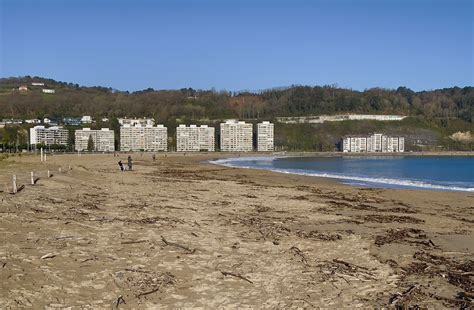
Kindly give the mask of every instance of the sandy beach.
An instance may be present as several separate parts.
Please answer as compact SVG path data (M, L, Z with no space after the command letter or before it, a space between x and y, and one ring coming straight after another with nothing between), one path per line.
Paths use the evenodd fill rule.
M131 154L134 160L134 171L119 172L118 159L126 162L127 155L50 155L45 163L40 162L39 156L12 157L0 162L0 308L106 308L268 308L391 308L408 306L434 309L472 307L474 271L474 193L349 188L332 180L218 166L206 162L211 159L233 156L217 153L213 154L161 154L153 161L150 154ZM12 173L17 175L18 185L26 185L17 195L10 194ZM30 171L35 171L36 185L30 185ZM46 177L49 169L53 177Z

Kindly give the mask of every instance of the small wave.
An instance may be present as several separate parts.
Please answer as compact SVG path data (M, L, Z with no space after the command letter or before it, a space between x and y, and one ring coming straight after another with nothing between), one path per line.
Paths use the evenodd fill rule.
M249 165L241 165L242 162L255 160L264 161L272 161L278 157L258 157L248 158L234 158L210 161L212 163L228 167L249 169L266 170L280 173L301 175L308 176L328 178L351 181L356 181L366 183L394 186L435 190L444 191L453 191L474 192L474 187L465 187L442 185L414 180L398 179L375 177L367 177L333 174L329 173L309 172L304 170L288 169L280 169L269 167L261 167Z
M224 166L235 167L240 167L239 165L235 165L232 163L237 162L255 161L266 162L270 162L278 158L284 158L284 156L264 156L260 157L246 157L230 158L213 160L209 161L211 163L220 165Z

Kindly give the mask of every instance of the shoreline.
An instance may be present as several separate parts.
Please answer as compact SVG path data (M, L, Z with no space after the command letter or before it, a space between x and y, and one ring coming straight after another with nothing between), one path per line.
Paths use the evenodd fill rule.
M338 175L330 172L311 170L305 170L297 171L294 169L287 169L272 167L262 167L254 165L238 165L243 162L254 160L264 159L293 158L309 158L309 156L241 156L208 161L212 164L231 168L235 168L261 170L284 174L299 175L333 180L338 182L338 183L354 187L392 189L405 189L418 190L447 192L465 192L469 193L474 192L474 187L462 187L451 185L443 185L421 180L402 179L378 176L370 176ZM313 158L331 158L328 156L319 156ZM358 157L359 158L374 158L371 156ZM330 157L333 158L342 158L340 157Z

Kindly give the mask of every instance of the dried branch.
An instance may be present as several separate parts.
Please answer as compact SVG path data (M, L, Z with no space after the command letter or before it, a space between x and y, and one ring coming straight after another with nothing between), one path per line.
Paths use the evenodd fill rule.
M185 246L182 245L177 243L168 241L162 236L161 235L161 240L168 246L173 246L182 249L186 251L190 254L191 254L195 253L196 249L190 249L189 247Z
M241 274L229 272L223 271L219 271L225 276L231 276L239 278L248 282L252 284L253 284L253 282L247 278L241 275Z

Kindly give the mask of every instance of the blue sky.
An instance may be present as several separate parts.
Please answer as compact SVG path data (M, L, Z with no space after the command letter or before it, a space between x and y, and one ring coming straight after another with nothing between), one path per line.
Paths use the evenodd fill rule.
M173 89L188 87L204 89L253 90L296 84L313 85L337 84L341 86L360 90L373 87L395 88L402 85L418 90L457 86L473 86L474 64L474 1L450 0L359 0L272 1L260 0L205 0L201 1L183 0L126 0L0 0L0 77L35 75L89 86L98 85L125 90L138 90L150 87L157 89Z

